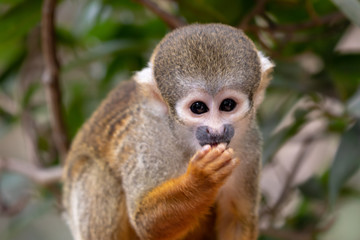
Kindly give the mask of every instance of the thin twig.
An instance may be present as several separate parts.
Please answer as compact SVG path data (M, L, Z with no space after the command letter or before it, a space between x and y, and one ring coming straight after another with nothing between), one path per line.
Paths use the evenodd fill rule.
M251 19L255 17L257 15L264 11L265 3L266 5L267 0L258 0L254 8L243 18L241 22L238 26L240 28L244 30L247 30L248 25Z
M187 25L187 23L182 19L170 14L167 12L163 10L155 3L150 0L133 0L138 2L149 9L158 16L172 29Z
M336 13L331 13L331 14L320 17L315 20L311 20L300 23L294 24L273 25L272 30L286 32L291 32L303 30L308 29L314 27L321 26L327 24L332 24L346 19L344 15L340 12L334 12Z
M299 23L289 24L279 24L272 22L269 23L269 27L263 27L252 25L247 27L246 30L247 31L257 32L262 31L271 32L269 33L278 32L290 33L294 32L304 30L315 27L330 24L334 24L342 21L346 19L344 15L340 12L336 12L328 15L322 16L315 20L311 20ZM269 17L266 21L270 21Z
M57 149L62 159L64 159L68 149L68 140L63 116L62 102L62 98L59 81L59 64L56 52L56 48L54 26L56 0L45 0L43 5L42 14L42 47L45 64L45 68L43 76L43 84L45 85L48 104L51 116L51 125L52 123L54 141Z
M27 152L28 158L32 164L33 163L36 166L42 166L38 147L37 145L38 143L38 129L37 125L35 121L32 117L27 109L24 109L21 115L21 121L22 125L21 125L24 132L25 137L29 139L29 143L27 148Z
M306 0L305 5L306 10L309 15L310 19L312 19L314 21L318 21L319 16L316 11L314 7L313 2L312 0Z
M62 167L58 166L44 169L40 168L26 162L11 158L0 158L0 170L18 173L30 179L36 183L44 186L59 182L61 180L62 172Z
M303 143L303 145L299 152L292 167L292 168L288 174L286 179L281 193L278 199L274 205L269 209L269 211L273 216L273 218L276 218L275 214L279 212L279 210L288 197L290 191L291 191L293 183L298 171L305 159L306 154L308 153L308 149L314 141L316 137L310 137L306 138Z

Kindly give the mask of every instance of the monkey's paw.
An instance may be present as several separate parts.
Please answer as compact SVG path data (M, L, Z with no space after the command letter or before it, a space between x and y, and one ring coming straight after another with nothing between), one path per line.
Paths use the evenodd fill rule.
M200 185L209 187L214 186L220 187L224 183L226 178L231 175L232 171L239 163L239 159L234 157L234 152L232 148L226 149L226 144L220 144L214 147L206 145L193 156L188 167L187 173L190 179Z

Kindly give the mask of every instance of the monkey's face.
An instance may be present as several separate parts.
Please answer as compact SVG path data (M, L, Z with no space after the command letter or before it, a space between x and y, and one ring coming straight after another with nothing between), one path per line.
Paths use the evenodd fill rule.
M232 89L225 88L214 94L210 94L204 89L193 89L188 95L177 102L175 109L178 120L189 129L192 131L193 138L201 147L207 144L214 146L223 143L229 144L236 133L237 127L247 115L250 110L250 104L247 95Z
M146 79L153 79L154 92L160 96L167 108L173 129L176 137L180 140L198 148L206 144L215 145L222 143L231 143L232 139L239 139L249 126L249 120L253 121L253 113L261 102L268 82L267 74L272 69L273 65L270 61L257 51L253 43L247 38L243 32L235 28L219 24L208 24L202 25L198 24L180 28L170 33L159 43L152 56L150 75ZM172 123L178 123L177 127Z

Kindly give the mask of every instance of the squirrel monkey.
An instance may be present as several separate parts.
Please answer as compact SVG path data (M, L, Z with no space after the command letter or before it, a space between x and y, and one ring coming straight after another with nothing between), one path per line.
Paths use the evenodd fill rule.
M259 198L258 177L260 169L261 141L256 122L256 109L262 101L273 64L259 52L241 30L221 24L194 24L176 30L166 35L153 52L149 65L130 80L122 83L113 90L79 132L74 140L65 165L63 202L67 221L75 240L165 240L186 239L253 240L257 238L257 214Z

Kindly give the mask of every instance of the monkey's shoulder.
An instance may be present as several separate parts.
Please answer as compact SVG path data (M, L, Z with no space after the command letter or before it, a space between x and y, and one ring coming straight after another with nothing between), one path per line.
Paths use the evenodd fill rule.
M110 92L97 109L88 120L81 128L77 134L74 140L70 151L70 155L80 155L84 152L92 153L96 155L95 157L102 157L102 155L106 155L108 151L112 148L111 144L114 140L114 138L120 138L121 132L124 132L132 122L136 121L134 112L140 111L140 107L141 97L139 93L139 87L137 83L131 79L120 83L115 89Z

